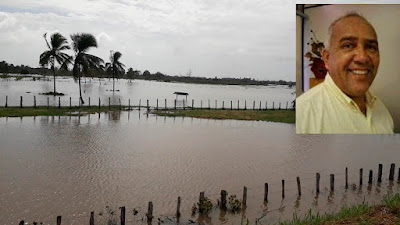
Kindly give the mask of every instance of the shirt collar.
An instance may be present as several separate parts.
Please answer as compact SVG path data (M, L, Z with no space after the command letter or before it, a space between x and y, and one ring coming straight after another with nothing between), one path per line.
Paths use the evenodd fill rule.
M336 85L331 76L330 76L328 72L325 78L324 83L327 87L329 90L333 92L335 96L337 96L339 100L345 103L352 105L356 105L356 103L348 96ZM366 93L366 104L368 105L372 105L376 100L376 96L374 95L368 90Z

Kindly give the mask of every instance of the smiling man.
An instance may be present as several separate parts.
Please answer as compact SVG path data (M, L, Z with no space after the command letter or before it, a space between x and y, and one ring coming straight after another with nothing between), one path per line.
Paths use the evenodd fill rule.
M394 126L392 118L389 112L381 100L380 100L368 90L376 75L379 65L380 58L378 40L375 30L369 22L363 17L355 13L350 13L334 21L329 28L329 39L325 49L323 50L322 55L328 73L323 82L297 98L296 119L296 133L393 133Z

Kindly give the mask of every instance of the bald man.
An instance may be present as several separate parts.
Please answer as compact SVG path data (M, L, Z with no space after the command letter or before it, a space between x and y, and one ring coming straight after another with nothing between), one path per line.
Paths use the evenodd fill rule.
M297 98L296 119L296 132L302 134L322 133L326 134L333 133L393 133L394 126L392 118L389 112L381 100L371 93L369 89L376 75L379 65L380 56L377 35L372 25L363 17L355 13L350 13L334 21L329 28L329 39L326 47L322 52L322 56L328 73L323 83L316 86Z

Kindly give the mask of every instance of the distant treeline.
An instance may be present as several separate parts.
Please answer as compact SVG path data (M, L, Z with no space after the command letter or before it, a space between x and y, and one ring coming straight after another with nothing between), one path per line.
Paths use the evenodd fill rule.
M131 79L148 80L152 80L168 82L194 83L197 84L211 84L234 85L265 85L263 86L272 85L287 85L290 87L295 86L295 82L281 80L277 81L261 81L250 78L209 78L203 77L181 76L171 76L163 74L159 72L152 74L147 70L143 72L130 68L119 78ZM52 75L52 71L49 69L41 67L36 68L32 68L28 66L23 65L19 65L15 66L4 61L0 61L0 73L7 74L29 74ZM111 78L110 74L105 71L101 71L92 70L90 74L94 77L107 78ZM58 70L57 73L58 76L72 76L72 71Z

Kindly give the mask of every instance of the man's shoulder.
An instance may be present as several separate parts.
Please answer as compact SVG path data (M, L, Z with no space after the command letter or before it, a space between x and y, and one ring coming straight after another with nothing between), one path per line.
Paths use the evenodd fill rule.
M313 104L311 103L317 101L318 101L324 96L325 92L325 90L324 83L322 83L316 86L304 93L296 99L297 106Z

